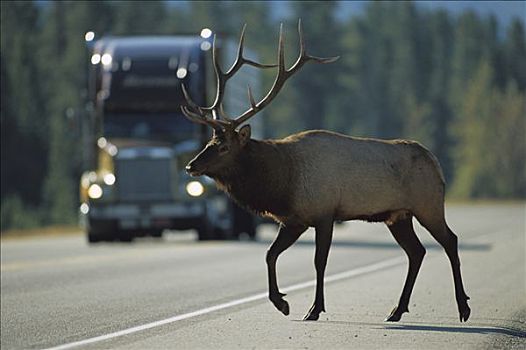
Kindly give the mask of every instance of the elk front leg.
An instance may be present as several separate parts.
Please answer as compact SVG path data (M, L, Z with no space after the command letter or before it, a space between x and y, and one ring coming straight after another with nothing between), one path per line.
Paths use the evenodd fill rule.
M276 238L267 252L266 257L268 272L269 298L275 307L285 315L289 315L289 305L283 298L284 294L280 293L277 283L276 272L276 262L279 255L293 244L307 228L306 226L292 225L286 225L281 224Z
M315 299L311 308L303 320L310 320L314 321L318 320L320 312L325 312L324 297L324 275L329 251L332 240L333 228L333 219L320 223L315 227L316 233L315 243L316 245L315 258L316 280L317 278Z

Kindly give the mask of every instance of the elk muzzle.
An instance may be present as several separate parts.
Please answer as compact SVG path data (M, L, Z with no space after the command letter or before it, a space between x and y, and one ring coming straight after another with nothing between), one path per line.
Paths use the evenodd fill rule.
M203 174L203 171L198 170L195 166L195 164L192 160L188 165L186 165L185 169L188 174L194 177L199 176Z

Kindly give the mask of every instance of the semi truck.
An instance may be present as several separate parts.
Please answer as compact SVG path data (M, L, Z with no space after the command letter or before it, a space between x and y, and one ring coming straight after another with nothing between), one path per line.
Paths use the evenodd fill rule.
M203 30L200 35L168 36L106 37L89 42L89 74L87 105L81 126L84 171L80 180L80 221L85 230L88 242L92 243L109 240L132 241L135 237L146 235L161 237L165 230L196 230L199 240L218 239L235 239L244 234L251 238L255 238L257 222L255 217L237 206L226 196L217 190L212 180L208 177L190 178L184 167L210 137L208 128L190 122L182 115L180 107L184 100L181 88L183 82L197 103L204 104L215 94L211 60L211 32ZM229 94L225 98L225 110L235 114L247 109L246 102L239 99L248 84L257 90L260 84L258 70L247 67L240 71L230 84ZM224 38L215 41L223 62L230 62L236 58L237 43ZM252 125L254 137L262 136L262 125ZM256 54L247 51L249 57Z

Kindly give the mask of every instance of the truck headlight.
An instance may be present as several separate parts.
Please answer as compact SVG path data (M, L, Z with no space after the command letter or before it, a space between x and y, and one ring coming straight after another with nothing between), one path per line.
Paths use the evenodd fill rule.
M88 196L93 199L98 199L102 197L103 191L100 185L96 184L93 184L89 187L88 192Z
M114 184L116 180L115 175L111 173L108 173L104 175L103 180L105 184L110 186Z
M204 192L204 186L198 181L190 181L186 186L186 190L189 195L193 197L197 197L201 196Z
M87 215L89 213L89 209L90 209L88 204L86 203L82 203L80 207L80 212L85 215Z

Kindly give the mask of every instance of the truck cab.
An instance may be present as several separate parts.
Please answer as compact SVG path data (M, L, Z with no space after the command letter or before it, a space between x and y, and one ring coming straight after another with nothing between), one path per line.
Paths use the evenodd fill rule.
M197 36L147 36L143 37L112 37L99 39L90 46L89 98L88 109L82 124L83 157L85 170L80 180L80 220L90 243L106 240L130 241L141 235L161 236L165 229L178 230L196 229L199 239L233 239L244 233L253 239L256 231L256 218L237 207L228 197L216 190L213 181L206 177L190 178L184 170L186 164L198 152L209 137L207 128L190 122L182 116L180 108L184 100L181 88L183 82L198 103L206 104L210 86L208 57L211 44L208 39ZM254 82L257 77L250 71L239 83ZM229 44L224 41L220 51L228 60ZM236 109L236 101L230 101L228 108Z

